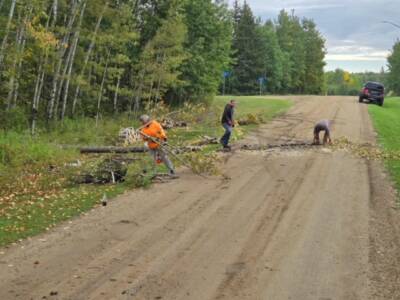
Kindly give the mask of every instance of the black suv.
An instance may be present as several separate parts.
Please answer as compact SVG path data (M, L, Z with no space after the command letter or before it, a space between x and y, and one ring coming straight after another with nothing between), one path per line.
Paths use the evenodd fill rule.
M364 86L359 95L359 101L360 103L364 101L364 99L366 99L370 102L374 102L378 104L380 106L382 106L384 102L384 85L380 83L374 82L367 82Z

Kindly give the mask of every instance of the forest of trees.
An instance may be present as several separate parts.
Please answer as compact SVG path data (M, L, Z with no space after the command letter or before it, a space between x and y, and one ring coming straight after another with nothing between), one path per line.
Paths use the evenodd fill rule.
M138 110L144 105L161 101L204 101L216 93L220 84L223 71L229 67L232 35L232 24L228 7L220 1L174 0L100 0L96 1L82 0L34 0L30 1L0 0L0 77L0 126L5 127L9 123L17 123L22 120L34 130L39 125L48 127L67 118L86 116L99 118L103 116Z
M351 95L353 96L358 95L364 83L369 81L380 82L386 85L387 79L387 73L382 69L380 73L369 72L359 73L351 73L347 71L341 69L337 69L334 71L330 71L325 73L326 86L326 93L329 95Z
M135 113L150 104L155 105L161 101L178 104L188 101L209 101L217 93L252 94L261 93L323 93L324 78L323 73L325 49L324 40L312 20L298 18L293 13L281 12L276 20L263 23L255 17L247 4L235 3L233 10L222 0L52 0L0 0L0 128L9 128L21 123L35 132L37 127L51 127L67 118L90 117L98 119L108 115L117 115L122 112Z
M229 75L226 79L225 87L226 93L237 94L255 94L260 92L277 93L294 93L319 94L323 92L324 84L324 73L325 41L318 30L313 20L307 19L301 19L294 14L282 10L276 20L269 20L263 23L260 19L254 16L250 7L245 1L243 5L235 0L233 11L233 22L234 32L233 36L232 67L229 71Z

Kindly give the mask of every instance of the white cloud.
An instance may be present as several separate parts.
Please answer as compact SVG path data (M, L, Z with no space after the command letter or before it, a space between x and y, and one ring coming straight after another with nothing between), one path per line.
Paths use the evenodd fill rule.
M358 54L353 54L355 55L349 54L344 54L332 55L328 54L327 56L326 54L326 60L335 61L383 61L385 60L387 56L366 56Z
M288 0L290 1L274 0L267 1L259 0L251 0L247 1L251 6L253 11L257 14L273 13L277 14L280 10L284 9L289 11L294 9L295 11L302 12L317 10L321 10L335 8L342 8L346 5L342 3L338 3L338 1L330 1L311 0L307 1L301 0ZM233 0L229 1L232 5Z
M357 0L353 1L349 0L245 0L252 8L255 15L262 17L262 19L276 19L278 12L282 9L290 10L295 8L295 14L301 17L305 17L314 19L319 29L326 39L326 45L328 53L326 61L335 62L335 67L340 65L344 69L351 65L351 62L357 63L357 68L362 70L364 62L365 69L379 71L380 67L386 65L386 58L390 50L396 39L400 38L400 30L391 25L382 23L383 20L393 21L400 24L400 18L398 14L400 11L399 0ZM228 0L231 4L235 0ZM243 3L244 0L239 0Z

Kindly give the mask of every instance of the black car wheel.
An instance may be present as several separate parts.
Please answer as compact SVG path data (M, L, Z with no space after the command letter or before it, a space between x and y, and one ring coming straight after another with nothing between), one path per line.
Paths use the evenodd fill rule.
M381 106L383 106L384 100L385 99L382 99L378 101L378 105Z
M363 97L360 96L359 99L359 103L362 103L363 101Z

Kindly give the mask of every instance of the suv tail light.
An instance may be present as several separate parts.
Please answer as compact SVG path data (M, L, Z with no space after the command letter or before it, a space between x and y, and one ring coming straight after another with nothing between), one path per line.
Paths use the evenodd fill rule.
M363 90L363 94L369 94L369 92L368 88L364 88Z

